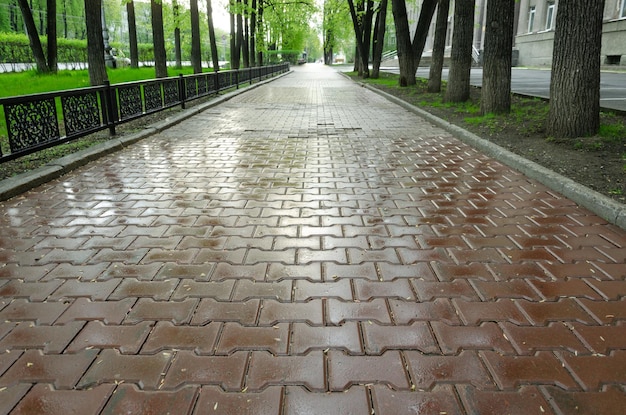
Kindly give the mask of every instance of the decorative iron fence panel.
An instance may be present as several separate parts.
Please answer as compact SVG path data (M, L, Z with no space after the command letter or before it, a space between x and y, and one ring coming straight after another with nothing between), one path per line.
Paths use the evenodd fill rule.
M10 160L108 128L115 135L115 126L140 117L178 105L184 108L186 102L244 84L272 75L283 73L289 70L289 63L264 67L235 70L134 82L16 97L0 98L0 112L4 112L4 120L0 120L0 163Z

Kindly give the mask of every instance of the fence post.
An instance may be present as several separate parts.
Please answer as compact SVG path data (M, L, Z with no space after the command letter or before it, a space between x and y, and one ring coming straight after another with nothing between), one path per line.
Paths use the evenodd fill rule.
M104 93L104 115L106 118L106 123L108 127L110 136L114 136L116 133L115 127L116 119L115 114L117 113L116 108L115 91L111 86L110 81L106 80L104 84L105 88Z
M180 73L178 78L179 98L179 99L181 103L181 109L185 109L186 93L186 89L185 80L182 73Z
M218 71L214 71L213 75L214 79L215 93L217 95L219 95L220 90L219 75L220 77L219 69Z
M239 89L239 69L236 69L235 74L235 79L236 89Z

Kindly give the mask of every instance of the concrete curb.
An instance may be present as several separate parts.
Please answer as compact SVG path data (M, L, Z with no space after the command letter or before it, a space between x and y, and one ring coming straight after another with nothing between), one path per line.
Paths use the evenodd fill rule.
M62 176L77 168L106 155L113 153L171 127L193 116L227 101L238 95L289 74L290 71L227 93L200 105L182 111L146 127L140 132L123 136L115 136L105 142L54 160L41 167L4 180L0 181L0 201L4 201L21 194L40 185Z
M446 121L431 114L381 90L366 84L359 84L410 111L417 114L449 132L462 141L491 157L535 180L586 208L614 225L626 230L626 205L616 201L534 162L526 159L510 151Z

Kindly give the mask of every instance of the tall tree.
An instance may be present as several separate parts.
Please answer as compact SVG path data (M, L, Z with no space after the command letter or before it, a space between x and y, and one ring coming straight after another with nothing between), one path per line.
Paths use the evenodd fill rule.
M105 57L104 44L102 30L102 15L101 0L84 0L85 6L85 19L87 35L88 61L88 69L91 86L103 85L108 79L105 63Z
M511 101L511 70L515 5L515 0L502 0L497 3L493 1L487 3L485 41L484 45L483 72L481 95L481 114L492 113L510 113Z
M218 54L217 43L214 26L213 19L212 0L207 0L207 14L209 33L211 52L213 70L216 72L219 70L219 58Z
M415 73L423 52L429 27L433 17L437 2L437 0L423 0L420 15L413 39L411 40L410 35L408 17L405 0L392 0L392 11L394 19L400 74L400 86L404 86L415 85L416 81L415 77Z
M194 73L202 73L202 60L201 47L200 28L199 19L198 0L190 0L191 33L191 61Z
M449 12L450 0L439 0L437 7L437 14L435 31L431 65L430 66L428 85L428 92L433 93L439 93L441 90L442 70L444 62Z
M174 22L174 33L175 67L178 69L182 68L182 58L181 41L180 18L180 7L177 0L172 0L172 7Z
M257 0L251 0L251 12L249 22L250 20L249 37L250 35L249 44L249 56L250 66L254 67L258 65L256 65L256 42L257 20Z
M133 68L138 68L139 66L138 44L137 41L137 31L136 24L135 9L133 0L129 0L126 4L127 15L129 35L129 43L131 66Z
M161 0L151 0L151 17L153 37L154 54L155 64L155 76L159 78L168 77L167 66L167 56L165 48L165 42L163 24L163 17L162 4Z
M454 26L448 84L445 95L445 100L449 102L463 102L469 99L470 91L470 74L472 62L472 48L475 0L463 0L461 1L455 1L454 14Z
M243 14L243 4L242 0L236 0L236 28L235 49L234 53L235 55L236 69L239 69L241 65L241 61L242 51L244 39Z
M598 133L600 122L600 62L604 0L561 0L558 5L552 65L550 95L550 106L547 125L547 133L551 136L568 138L591 135Z
M50 72L56 72L58 67L57 58L57 7L56 0L47 0L47 64Z
M357 54L360 58L358 68L359 75L365 78L369 78L369 52L373 14L373 0L360 0L358 12L353 0L348 0L349 7L355 33ZM355 62L355 66L357 66L357 62Z
M22 13L23 20L25 25L30 44L31 49L33 53L37 67L38 72L49 72L50 70L48 66L38 34L38 33L32 13L27 0L18 0L18 4Z
M373 45L372 49L373 61L373 65L371 77L374 78L379 78L379 72L382 59L382 55L384 44L384 37L386 29L386 18L387 14L388 0L381 0L376 14L376 18L374 28Z

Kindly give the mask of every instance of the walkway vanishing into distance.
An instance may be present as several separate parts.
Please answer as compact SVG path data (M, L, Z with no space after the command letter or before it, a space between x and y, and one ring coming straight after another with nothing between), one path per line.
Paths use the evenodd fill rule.
M626 406L626 233L536 182L465 145L450 134L321 65L306 65L125 149L88 164L59 179L0 204L0 413L93 414L97 413L256 414L616 414Z

